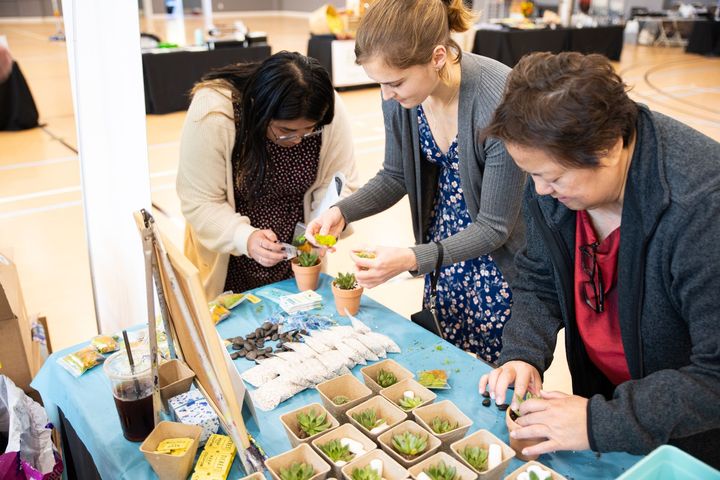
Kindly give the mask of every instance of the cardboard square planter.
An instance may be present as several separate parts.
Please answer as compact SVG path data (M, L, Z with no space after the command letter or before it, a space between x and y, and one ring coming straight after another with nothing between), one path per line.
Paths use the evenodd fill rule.
M376 394L383 388L376 381L379 370L384 370L394 373L399 382L408 378L414 378L414 374L410 371L395 361L390 359L387 359L364 367L360 370L365 384Z
M139 448L155 472L161 480L172 480L180 478L187 478L192 469L199 443L199 439L203 431L202 427L174 422L161 421L152 431ZM183 455L177 456L155 452L160 442L172 438L190 438L194 441Z
M497 437L485 429L479 430L464 438L451 444L450 447L451 453L461 462L477 473L480 480L500 480L505 472L510 462L515 455L515 451ZM500 464L493 469L482 472L475 470L462 456L460 452L467 446L487 448L492 443L500 445L502 454L502 460Z
M186 392L188 392L195 376L194 372L183 362L177 359L173 359L161 364L158 369L161 398L164 405L166 406L169 399Z
M375 441L379 435L385 431L377 433L372 433L355 420L352 415L357 414L368 409L375 409L378 418L385 419L389 429L407 419L407 414L384 398L379 396L374 396L368 400L350 409L346 413L350 423L357 427L363 434Z
M444 452L439 452L411 467L409 471L412 477L417 480L419 475L427 469L442 462L446 465L454 467L456 470L456 480L477 480L477 473L463 464L453 457Z
M348 438L361 443L366 453L375 450L377 447L374 441L367 437L354 426L350 424L345 424L312 440L311 445L326 462L331 465L332 473L336 478L342 478L342 474L341 470L344 465L337 465L322 451L321 446L333 440L339 440L343 438ZM351 462L361 457L356 455Z
M324 407L337 419L343 422L348 421L345 412L351 408L363 402L372 396L372 391L352 374L346 374L321 383L316 386L322 400ZM344 396L348 399L347 403L340 405L335 404L333 400L338 396Z
M307 443L302 443L291 450L276 456L270 458L265 461L265 465L274 480L281 480L280 475L280 471L289 467L294 463L306 463L312 466L315 473L309 480L325 480L330 472L330 467Z
M419 463L433 455L439 448L441 444L440 440L415 422L408 420L379 435L378 440L380 447L394 459L404 467L407 468ZM412 459L408 459L394 449L392 443L392 437L408 431L428 437L427 438L427 448L422 454L417 456Z
M416 422L425 428L431 433L440 439L443 445L442 449L448 453L450 444L463 438L472 424L472 420L468 417L452 402L448 400L444 400L439 402L416 408L413 413ZM453 423L458 423L457 428L445 433L437 433L433 431L431 426L432 420L437 417L439 417Z
M241 478L240 480L265 480L265 477L262 472L256 472L252 474Z
M383 480L404 480L408 478L409 472L401 465L381 450L376 449L343 467L342 472L344 480L352 480L352 473L354 469L366 467L373 460L379 459L383 463L382 476Z
M310 443L310 441L329 431L338 427L339 423L323 406L318 403L313 403L292 411L280 416L281 421L291 444L291 446L295 447L302 443ZM301 438L298 436L300 431L297 416L300 413L306 413L310 411L314 409L316 413L325 413L331 424L329 429L307 438Z
M516 480L521 473L526 471L528 467L532 466L536 466L541 468L546 471L549 471L552 475L552 480L566 480L566 478L548 467L538 462L534 461L531 461L524 464L509 475L504 480Z
M433 403L437 396L437 395L413 379L405 379L389 387L385 388L380 391L380 395L388 400L399 408L407 413L411 412L417 408ZM416 397L422 398L423 402L415 408L407 410L404 409L397 404L398 400L402 398L405 391L412 391Z

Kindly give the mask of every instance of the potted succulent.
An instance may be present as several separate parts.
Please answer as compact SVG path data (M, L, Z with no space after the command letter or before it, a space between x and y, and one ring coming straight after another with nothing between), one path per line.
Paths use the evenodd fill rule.
M333 475L337 478L341 478L342 475L341 468L350 462L362 456L376 448L375 443L370 439L361 433L357 428L350 424L345 424L340 427L318 437L311 442L312 447L318 452L323 459L331 465Z
M451 454L464 464L476 472L480 480L501 480L510 462L515 456L515 451L490 432L483 429L455 442L450 445Z
M374 440L383 432L405 420L407 416L404 412L383 397L376 396L348 410L346 414L351 424L355 426L365 435Z
M536 461L531 461L524 464L506 477L506 480L566 480L565 477Z
M390 386L405 379L415 377L412 373L397 362L391 359L387 359L371 365L366 366L360 369L365 384L370 388L373 393L377 393L382 389Z
M454 403L448 400L443 401L420 407L413 411L415 421L439 438L443 444L444 450L449 450L450 444L464 437L467 432L473 423L471 419L464 414Z
M321 398L324 406L333 416L341 421L347 421L346 411L371 397L372 391L355 377L351 374L346 374L321 383L316 386Z
M290 443L294 447L302 443L308 443L322 433L338 427L339 423L321 404L314 403L282 415L280 419L286 431Z
M328 475L330 468L324 460L307 444L301 444L291 450L266 460L265 465L274 480L324 480Z
M412 477L416 480L477 480L477 474L472 470L451 456L444 452L438 452L425 460L411 467L409 471Z
M317 252L311 251L309 252L300 252L297 257L291 259L291 264L299 291L313 290L317 290L321 268L321 259Z
M342 468L342 471L344 480L404 480L408 478L409 472L401 465L390 457L383 451L376 449L360 457Z
M354 273L339 273L331 285L337 311L339 315L344 316L348 313L353 316L359 311L361 298L363 292L363 288L357 285L356 279Z
M378 437L378 441L381 448L393 458L406 468L416 464L431 456L437 451L441 444L440 440L412 421L408 420L392 428Z
M399 406L404 412L412 412L415 408L432 403L438 397L433 392L421 385L413 379L408 378L381 390L380 395Z
M522 450L527 447L533 446L546 440L544 437L531 438L527 439L515 439L510 436L509 438L510 446L516 453L517 456L520 460L529 461L537 459L539 455L526 456L522 454ZM522 427L515 422L520 415L519 406L523 402L532 398L538 398L540 397L529 392L522 398L516 395L516 398L518 402L518 409L514 410L509 407L506 411L506 424L509 433Z

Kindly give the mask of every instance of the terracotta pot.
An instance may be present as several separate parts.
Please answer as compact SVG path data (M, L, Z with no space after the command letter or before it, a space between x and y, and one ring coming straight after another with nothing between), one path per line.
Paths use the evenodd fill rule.
M462 439L451 444L450 446L451 454L457 458L462 463L477 473L479 480L498 480L502 479L505 472L512 459L515 457L515 451L497 437L487 430L481 429ZM461 452L466 446L488 449L489 445L493 443L499 445L501 450L501 463L492 469L481 472L476 470L462 457Z
M334 280L331 285L337 311L340 316L346 316L346 309L352 315L356 315L359 310L361 298L363 291L363 287L357 287L353 289L347 290L336 287Z
M477 476L476 472L454 458L444 452L439 452L409 468L409 471L413 479L417 480L420 473L424 472L429 468L435 466L441 462L456 469L456 480L476 480Z
M317 264L311 267L303 267L298 264L296 258L291 260L291 265L296 281L298 288L300 292L308 290L315 290L318 288L319 278L322 266L322 261L320 258Z
M509 440L510 446L516 453L517 458L524 461L531 461L537 459L540 455L526 456L521 453L524 448L536 445L546 440L544 437L525 439L515 439L509 436ZM509 433L517 429L522 428L513 419L512 421L510 414L511 410L509 407L506 411L506 424Z
M414 374L394 360L386 359L371 365L366 366L360 369L365 384L370 388L372 392L377 394L383 387L376 382L377 376L380 370L383 370L391 372L397 377L398 382L408 378L413 378Z
M307 444L303 443L292 449L274 457L269 458L265 461L265 465L274 480L281 480L280 471L287 468L294 463L306 463L313 466L315 474L309 480L322 480L326 479L330 471L330 466Z
M372 396L372 391L352 374L346 374L318 384L316 388L326 409L337 419L341 422L346 422L347 418L345 412L350 409L368 399ZM332 400L339 396L343 396L348 399L347 403L340 405L336 405Z
M444 400L436 403L416 408L413 412L416 422L440 439L443 444L441 448L444 451L449 451L450 445L456 441L463 438L473 423L471 419L464 414L454 403L448 400ZM436 417L441 417L452 423L456 423L459 425L454 429L445 433L437 433L433 431L431 426L432 420Z
M384 451L405 468L408 468L419 463L433 455L439 449L441 441L412 420L408 420L400 424L381 434L378 438L378 442L380 446ZM393 437L408 431L412 433L427 437L427 446L425 451L421 454L409 459L404 456L395 450L392 443Z
M338 479L342 478L342 474L341 470L344 465L339 465L335 463L324 453L320 447L333 440L340 440L343 438L348 438L360 443L367 454L377 448L375 443L351 424L347 423L337 428L314 439L311 444L316 451L332 468L332 474ZM355 461L364 455L357 455L350 461Z
M566 478L548 467L538 462L534 461L529 462L524 464L509 475L504 480L516 480L521 473L526 471L528 467L533 466L537 466L551 473L552 477L552 480L566 480Z

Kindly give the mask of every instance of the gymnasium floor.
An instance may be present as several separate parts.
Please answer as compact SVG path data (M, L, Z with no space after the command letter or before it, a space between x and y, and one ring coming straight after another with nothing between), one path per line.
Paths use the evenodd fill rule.
M11 51L27 78L39 109L43 127L23 132L0 132L0 252L11 257L18 266L28 312L46 314L54 348L59 349L84 341L96 333L81 200L79 164L75 148L77 144L65 44L47 40L56 29L53 23L4 23L0 18L0 35L6 35ZM669 115L720 141L720 59L686 54L679 48L626 46L617 69L632 88L631 96L654 109ZM179 245L184 223L174 189L181 127L186 113L147 116L148 149L153 203L156 207L155 215L161 225ZM341 93L351 114L355 151L362 182L369 179L382 164L384 134L378 88ZM377 243L400 246L413 244L407 200L403 200L392 209L356 224L356 233L341 245L329 262L329 273L348 270L351 263L347 255L349 248ZM306 20L298 17L243 17L250 29L266 31L274 51L289 50L305 51L308 35ZM405 316L419 309L423 281L403 275L366 293ZM547 376L547 387L570 391L566 367L560 360ZM154 21L152 29L164 38L169 22L162 19ZM196 18L187 18L185 23L188 40L201 22ZM216 24L230 24L239 17L227 16L216 19Z

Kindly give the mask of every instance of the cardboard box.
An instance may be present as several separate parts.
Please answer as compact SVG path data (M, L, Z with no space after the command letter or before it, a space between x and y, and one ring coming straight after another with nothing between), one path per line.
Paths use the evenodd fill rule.
M27 393L32 393L30 383L38 368L32 360L31 327L28 320L17 271L15 264L0 253L0 374L7 376L20 388Z
M190 391L177 396L170 399L168 403L171 415L178 422L190 425L195 425L200 426L203 430L199 444L203 446L211 435L218 432L220 426L219 419L199 389Z

